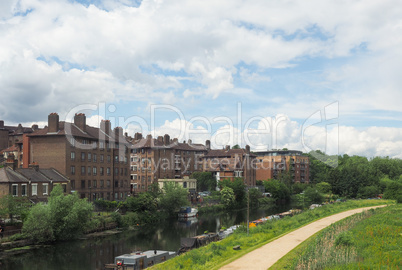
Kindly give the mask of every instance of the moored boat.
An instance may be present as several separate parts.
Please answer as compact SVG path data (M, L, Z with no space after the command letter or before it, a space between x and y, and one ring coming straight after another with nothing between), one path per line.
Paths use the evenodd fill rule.
M196 208L186 207L181 207L179 212L178 215L179 218L185 218L196 217L198 213L198 210Z
M132 270L143 269L165 261L171 258L176 256L176 252L171 251L153 250L149 250L144 252L138 252L127 254L122 255L115 257L114 264L105 265L105 269L128 269Z

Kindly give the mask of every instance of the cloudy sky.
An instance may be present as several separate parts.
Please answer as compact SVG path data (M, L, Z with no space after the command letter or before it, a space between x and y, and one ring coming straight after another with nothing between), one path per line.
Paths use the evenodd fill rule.
M261 0L245 1L231 0L225 1L99 0L0 0L0 117L7 125L16 123L45 125L49 112L58 112L61 119L70 121L75 112L86 112L90 124L95 125L101 119L111 119L113 123L126 129L131 135L138 130L156 135L169 134L198 142L210 139L216 148L226 144L250 144L253 149L289 148L303 150L320 149L327 152L353 155L402 157L402 5L400 0L361 0L329 1L317 0L295 1Z

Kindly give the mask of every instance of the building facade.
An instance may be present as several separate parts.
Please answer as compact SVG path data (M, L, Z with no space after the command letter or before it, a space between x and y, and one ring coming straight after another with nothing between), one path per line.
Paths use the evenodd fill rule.
M300 151L292 150L274 150L270 151L266 151L256 152L257 157L256 168L256 179L259 180L278 179L282 173L289 173L294 183L309 183L310 179L309 178L310 174L309 169L309 157L305 155Z
M207 154L203 158L203 171L210 172L216 177L217 181L227 179L242 178L247 186L256 186L256 176L255 161L256 156L250 153L250 147L247 145L245 149L231 149L227 145L225 149L213 150L210 149L210 143L208 140L206 143L209 150Z
M81 113L75 115L73 123L59 121L59 117L57 113L51 113L48 117L48 126L42 129L29 134L24 142L24 156L27 160L23 165L34 163L38 164L43 168L54 168L69 178L72 192L77 192L81 198L88 198L90 201L98 199L113 200L123 200L130 194L129 153L128 144L124 136L121 128L111 129L110 121L104 119L100 124L100 128L93 127L86 125L86 115Z

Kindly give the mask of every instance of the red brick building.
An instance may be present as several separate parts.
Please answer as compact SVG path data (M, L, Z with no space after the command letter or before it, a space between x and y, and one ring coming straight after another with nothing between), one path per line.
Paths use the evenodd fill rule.
M305 155L300 151L292 150L274 150L272 151L268 151L256 152L257 157L256 170L256 179L259 180L277 179L281 173L288 172L291 176L294 182L309 183L309 157Z
M238 177L243 178L244 182L247 186L256 186L255 155L250 153L250 147L247 145L245 149L231 149L227 145L225 149L213 150L209 150L207 154L203 158L203 171L212 172L215 177L216 177L217 181L225 179L232 179ZM209 141L207 141L207 148L209 148Z
M51 113L48 117L48 126L42 129L29 134L24 142L24 167L33 162L40 165L41 168L54 168L69 178L72 192L78 192L81 198L87 198L90 200L100 199L113 200L123 200L129 195L130 191L129 157L128 144L124 136L121 128L116 128L112 131L109 120L102 121L100 128L93 127L86 125L86 118L85 114L76 114L73 123L59 121L59 117L57 113Z

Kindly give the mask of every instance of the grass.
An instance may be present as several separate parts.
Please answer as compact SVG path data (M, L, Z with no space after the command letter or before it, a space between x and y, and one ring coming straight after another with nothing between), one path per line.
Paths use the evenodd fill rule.
M198 249L193 250L170 260L162 264L155 265L152 269L218 269L222 266L263 245L281 236L318 219L337 213L356 208L385 204L391 203L390 201L378 200L360 200L356 201L349 201L342 203L330 204L313 210L309 210L293 217L287 217L283 219L266 223L250 229L250 234L247 236L245 227L241 227L232 235L223 240ZM235 245L240 245L242 250L232 250Z
M271 269L398 269L402 268L401 256L402 252L402 205L398 204L387 207L368 211L358 214L336 223L318 233L300 245L277 262Z

